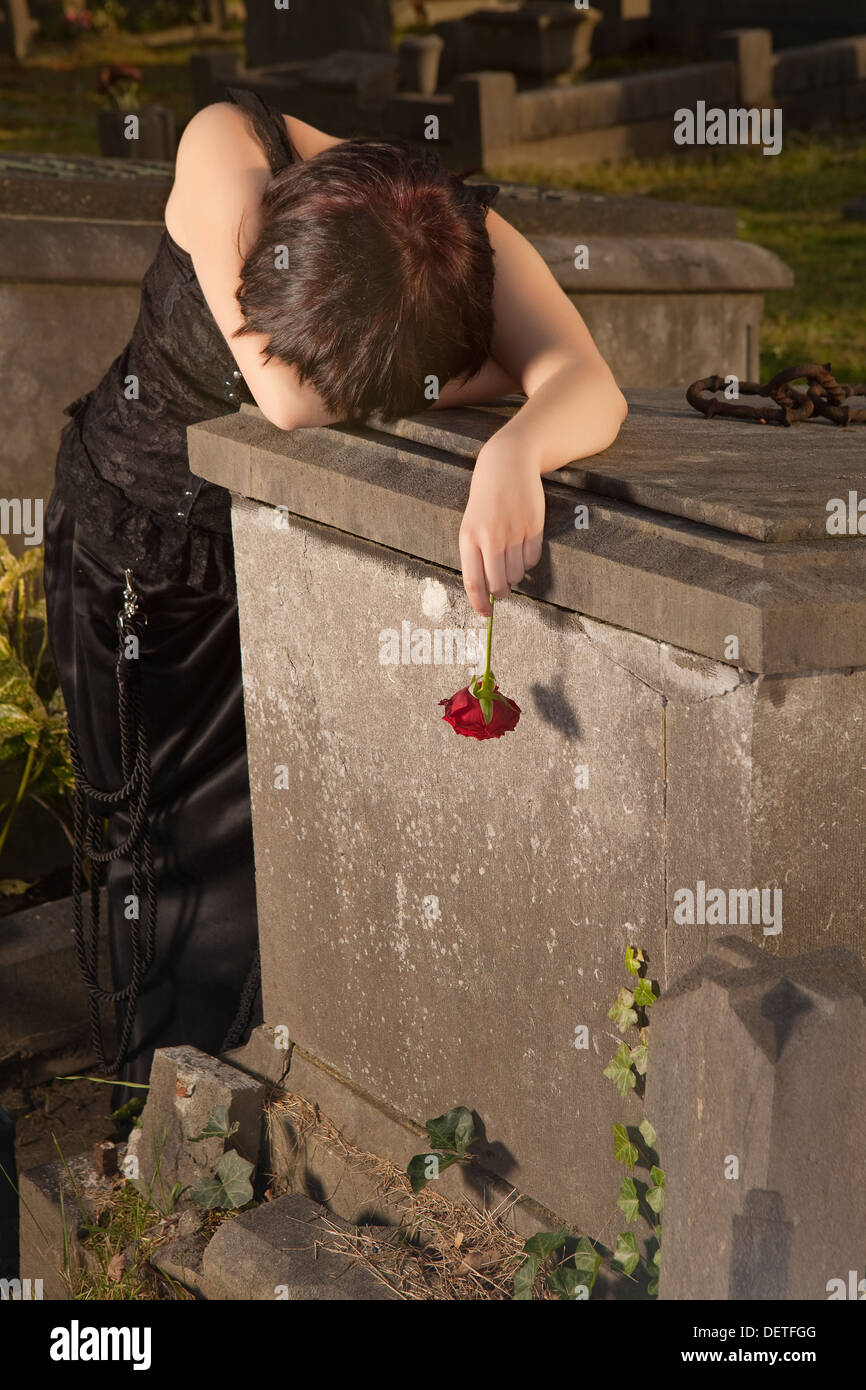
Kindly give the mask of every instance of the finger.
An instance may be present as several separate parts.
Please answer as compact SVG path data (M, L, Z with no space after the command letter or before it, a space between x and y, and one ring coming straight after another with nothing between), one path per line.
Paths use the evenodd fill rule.
M477 613L483 617L489 617L491 612L488 587L481 552L477 544L461 534L459 543L464 587L470 602Z
M505 550L501 547L494 547L489 544L482 546L482 554L489 590L497 599L506 598L511 591L506 572Z
M518 584L522 581L525 571L523 552L523 542L521 541L507 547L505 554L505 567L507 579L510 585Z
M539 533L533 536L525 538L523 544L523 558L525 570L530 571L538 564L541 558L543 543L542 533Z

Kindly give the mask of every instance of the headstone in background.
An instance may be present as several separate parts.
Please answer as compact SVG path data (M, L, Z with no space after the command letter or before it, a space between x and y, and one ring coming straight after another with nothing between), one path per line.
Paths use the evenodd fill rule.
M571 80L572 75L588 65L596 27L602 18L602 11L593 5L581 11L559 0L528 0L524 6L510 9L480 8L465 17L441 19L432 26L444 43L440 69L440 84L447 84L456 74L472 71L513 71L520 84L534 86Z
M653 1010L645 1112L658 1133L657 1149L667 1177L659 1297L671 1300L820 1300L863 1279L866 1256L866 1189L862 1177L866 1137L866 1113L859 1101L866 1036L866 974L860 957L839 947L792 957L775 956L740 937L720 937L696 967L667 990Z
M168 162L173 161L176 150L175 125L174 113L171 108L154 104L146 104L133 113L106 108L97 112L99 140L101 153L108 158ZM133 114L138 120L138 134L136 139L129 139L126 134L128 118Z
M0 0L0 51L9 55L19 62L28 57L32 49L32 43L37 25L29 10L27 0Z
M319 0L291 0L290 9L278 9L260 0L247 5L245 36L247 66L253 68L321 58L339 49L354 49L370 52L391 52L392 23L389 0L327 0L326 5Z

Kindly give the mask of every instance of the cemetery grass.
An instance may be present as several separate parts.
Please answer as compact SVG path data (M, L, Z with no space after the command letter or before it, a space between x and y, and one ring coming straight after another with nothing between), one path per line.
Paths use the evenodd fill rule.
M95 89L100 69L109 64L132 64L142 69L142 101L171 107L179 133L193 114L188 72L189 56L202 49L200 44L155 48L145 43L144 36L117 33L86 37L64 44L40 44L34 56L18 67L5 58L0 61L0 154L14 152L99 156L96 117L104 102ZM241 37L233 47L242 52Z
M700 204L736 206L739 215L738 236L774 251L795 273L794 289L767 293L761 335L761 374L764 381L783 367L806 362L830 362L837 380L852 383L866 381L866 311L862 288L866 280L866 222L842 219L843 204L866 194L866 142L862 129L804 134L788 131L781 155L767 158L752 148L720 152L706 159L672 158L583 167L571 177L539 168L495 166L486 172L494 179L540 182L604 194L636 194Z

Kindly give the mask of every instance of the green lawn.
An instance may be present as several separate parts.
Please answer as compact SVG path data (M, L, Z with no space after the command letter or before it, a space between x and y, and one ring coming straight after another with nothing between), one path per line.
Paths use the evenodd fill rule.
M866 382L866 223L841 219L842 206L853 198L866 196L866 139L862 130L817 134L786 133L782 154L770 158L753 149L724 150L704 160L674 158L581 168L578 177L545 179L544 170L522 171L519 177L604 193L637 193L667 199L737 207L740 237L768 247L790 266L796 277L794 290L768 293L762 333L761 369L764 380L784 366L806 361L831 362L838 381ZM490 171L495 178L509 178L507 167Z
M797 361L830 361L839 381L866 381L866 223L842 220L843 203L866 194L866 140L861 130L809 135L787 132L781 155L770 159L754 149L720 151L704 160L685 158L584 167L572 179L540 168L518 177L601 192L634 193L700 203L734 205L739 211L739 236L773 249L793 270L797 279L793 291L768 293L762 337L761 367L764 378ZM172 106L180 129L191 114L187 64L195 46L154 49L139 36L117 34L79 39L73 45L44 46L22 71L4 62L0 70L0 150L98 154L95 117L100 102L95 90L99 68L109 62L130 62L143 68L143 99ZM493 178L509 178L508 168L491 169Z
M142 100L172 107L179 130L193 115L188 72L189 57L201 48L200 44L157 49L147 46L143 36L116 34L82 38L68 44L40 45L37 55L19 70L4 60L0 69L0 151L45 152L63 154L99 155L95 116L103 101L95 89L100 68L111 63L133 64L143 70ZM242 53L242 36L238 30L236 47Z

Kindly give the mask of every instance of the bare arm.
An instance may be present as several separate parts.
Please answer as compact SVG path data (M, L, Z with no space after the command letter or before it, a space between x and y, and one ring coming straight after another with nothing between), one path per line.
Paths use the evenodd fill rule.
M436 402L431 405L431 409L445 409L457 406L480 404L493 400L500 396L509 395L522 392L522 386L491 355L476 375L468 381L453 379L443 386Z
M564 294L543 259L523 236L491 209L486 220L495 258L493 358L520 384L528 400L482 448L477 457L459 541L465 588L475 610L484 616L490 613L489 593L501 598L537 564L541 554L545 507L541 475L608 448L617 435L627 412L626 402L577 309Z
M172 235L190 254L204 297L258 406L271 422L282 429L332 422L315 390L299 382L296 369L275 359L263 361L268 338L260 334L232 337L244 321L236 296L244 261L258 233L261 199L271 175L263 150L250 132L244 111L228 103L218 103L203 109L188 124L179 145L174 186L166 210L166 222ZM291 121L288 127L299 155L310 157L327 143L340 143L304 123Z

